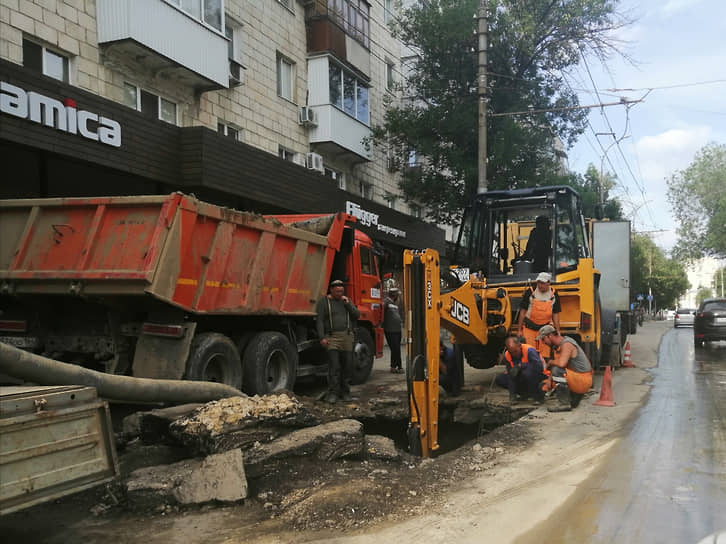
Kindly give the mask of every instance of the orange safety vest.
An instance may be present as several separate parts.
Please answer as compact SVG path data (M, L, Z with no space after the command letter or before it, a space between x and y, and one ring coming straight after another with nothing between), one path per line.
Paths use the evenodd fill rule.
M524 344L520 344L523 351L522 359L521 364L528 364L528 350L533 347L527 344L522 343ZM510 367L513 367L514 365L510 352L505 350L505 357Z
M544 301L535 299L534 290L530 288L531 295L530 302L530 307L528 319L535 324L542 326L549 324L552 318L553 311L552 310L555 300L555 289L551 287L551 295L550 299Z

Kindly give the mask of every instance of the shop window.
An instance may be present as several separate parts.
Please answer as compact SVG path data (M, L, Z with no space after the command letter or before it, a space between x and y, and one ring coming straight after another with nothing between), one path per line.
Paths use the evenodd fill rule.
M219 133L234 140L241 141L241 129L229 124L221 122L218 122L217 128Z
M290 101L294 101L294 72L295 65L293 62L279 54L277 55L277 95Z
M29 40L23 39L23 65L30 69L64 82L69 83L69 58L63 55Z
M167 0L169 3L178 7L193 18L208 25L221 32L223 31L223 22L224 4L223 0Z
M178 125L178 107L176 103L159 96L130 83L124 83L123 98L123 103L127 106L135 109L151 119L158 119L174 125Z
M329 68L329 83L330 103L343 111L347 114L367 125L369 124L369 90L366 84L359 80L351 73L346 71L338 65L331 62Z

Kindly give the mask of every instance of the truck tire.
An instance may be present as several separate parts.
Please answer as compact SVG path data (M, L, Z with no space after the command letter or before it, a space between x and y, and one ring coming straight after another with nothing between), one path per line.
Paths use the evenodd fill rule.
M250 395L265 395L281 390L293 391L297 371L298 355L296 349L284 335L278 332L268 331L256 334L249 342L245 350L243 358L243 390Z
M242 370L239 353L234 343L226 335L210 332L197 334L192 341L188 358L186 363L185 378L189 380L206 381L221 383L228 385L240 390L242 385Z
M353 362L353 367L351 373L351 383L355 385L365 383L369 376L373 366L375 350L374 342L369 331L362 327L358 327L355 331Z

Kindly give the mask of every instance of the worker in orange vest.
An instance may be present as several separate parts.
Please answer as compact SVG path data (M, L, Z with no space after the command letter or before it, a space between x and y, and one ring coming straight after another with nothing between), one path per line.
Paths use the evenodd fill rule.
M561 308L559 296L551 284L551 274L542 271L536 278L536 288L528 288L524 293L519 307L518 332L525 340L527 344L535 347L538 351L542 352L543 345L537 340L537 334L541 327L552 324L558 333L560 329L560 316Z
M498 385L509 390L509 398L511 403L516 403L519 396L525 398L530 397L537 405L544 400L544 393L541 388L541 383L544 378L543 369L543 363L539 352L532 346L522 342L518 335L510 335L505 340L505 347L504 358L507 367L505 372L496 376L495 380Z

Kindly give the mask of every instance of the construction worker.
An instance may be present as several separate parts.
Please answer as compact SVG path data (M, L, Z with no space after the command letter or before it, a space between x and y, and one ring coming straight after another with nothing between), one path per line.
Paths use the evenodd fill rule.
M496 384L509 390L509 398L512 405L518 401L518 395L525 398L530 397L537 405L544 400L544 393L541 389L541 383L544 377L543 372L543 363L539 352L532 346L522 342L518 336L510 335L505 340L505 348L504 357L507 367L505 372L496 376L495 380Z
M551 274L542 271L536 278L536 288L529 287L524 293L519 306L518 327L518 335L524 337L526 343L534 347L542 354L542 349L537 340L538 331L545 325L552 324L556 330L560 332L560 315L561 309L559 296L551 285Z
M525 252L521 255L521 260L529 260L533 261L532 270L535 272L542 272L550 269L550 258L552 254L552 234L550 218L545 215L539 215L535 221L535 227L530 231Z
M360 312L345 294L344 282L340 280L333 280L329 286L329 293L318 301L316 307L317 318L316 326L321 345L327 350L328 360L328 391L325 397L326 402L334 403L339 399L349 402L352 398L350 391L350 381L353 365L354 326L356 321L360 316Z
M592 387L593 370L590 362L581 346L571 338L560 335L554 327L549 324L540 329L537 338L546 345L552 347L555 352L555 357L548 362L555 388L556 403L547 406L548 411L553 412L568 411L577 406L585 393Z

